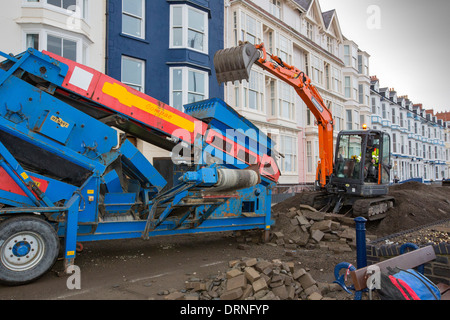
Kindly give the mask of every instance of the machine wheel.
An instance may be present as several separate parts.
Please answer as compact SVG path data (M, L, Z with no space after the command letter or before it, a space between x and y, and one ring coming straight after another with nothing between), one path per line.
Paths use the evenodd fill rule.
M51 225L39 217L27 216L21 216L8 219L0 224L0 283L11 286L23 285L34 281L49 271L56 261L59 253L60 246L60 242L56 232Z

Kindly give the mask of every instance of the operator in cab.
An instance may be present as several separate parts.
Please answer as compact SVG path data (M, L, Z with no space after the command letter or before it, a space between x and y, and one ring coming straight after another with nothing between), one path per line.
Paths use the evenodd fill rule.
M369 138L366 152L364 165L365 181L370 182L378 182L378 175L379 153L379 138L371 139Z

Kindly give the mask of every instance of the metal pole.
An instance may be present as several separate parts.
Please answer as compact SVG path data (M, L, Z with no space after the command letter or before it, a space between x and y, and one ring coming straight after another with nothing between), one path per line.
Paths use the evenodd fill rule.
M355 230L356 228L356 238L357 260L357 268L359 269L363 268L367 266L366 240L366 234L365 223L368 221L364 218L362 217L358 217L353 220L356 222Z

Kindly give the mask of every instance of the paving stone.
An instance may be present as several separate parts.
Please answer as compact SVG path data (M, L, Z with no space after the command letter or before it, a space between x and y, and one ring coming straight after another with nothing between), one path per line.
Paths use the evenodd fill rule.
M319 230L324 232L331 231L331 227L332 223L331 220L324 220L316 222L310 227L310 230Z
M251 267L257 264L257 262L258 262L256 258L253 258L245 260L245 266L247 267Z
M268 288L268 287L267 283L265 279L261 277L261 278L254 282L252 284L254 292L257 292L261 290L267 290Z
M293 274L293 278L296 280L298 279L305 274L306 274L306 272L304 268L300 268L302 269L295 270Z
M308 296L308 300L322 300L322 298L323 298L321 294L317 292L313 292L312 294Z
M306 289L310 287L311 286L316 284L316 282L309 273L305 273L305 274L301 276L298 280L300 283L303 289Z
M274 295L279 297L280 299L285 300L287 299L289 295L288 294L288 290L287 292L286 286L283 285L273 288L272 293L273 291Z
M322 231L318 230L313 230L311 233L311 238L318 242L319 243L322 239L324 235L324 233Z
M243 274L243 272L238 269L234 268L236 269L233 269L227 272L226 275L227 279L229 279L237 276Z
M243 294L243 289L239 287L234 289L225 291L220 297L221 300L236 300L240 298Z
M317 221L321 221L325 219L325 214L321 212L315 212L304 210L302 210L302 212L303 216L309 220Z
M226 287L227 291L229 291L238 288L245 288L247 284L247 279L246 279L244 274L242 274L237 276L236 276L227 280L227 284Z
M245 276L249 282L253 284L256 280L260 279L261 276L259 272L258 272L252 267L247 267L244 272Z

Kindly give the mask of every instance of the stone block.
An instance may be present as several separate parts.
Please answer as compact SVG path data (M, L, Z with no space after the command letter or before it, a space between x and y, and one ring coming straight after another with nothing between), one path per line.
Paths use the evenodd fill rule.
M304 268L300 268L302 269L295 270L293 274L293 278L296 280L298 279L305 274L306 274L306 272Z
M313 292L312 294L308 296L308 300L322 300L322 298L323 298L321 294L317 292Z
M244 293L242 288L239 287L232 290L228 290L223 293L220 297L221 300L236 300L240 298L243 294Z
M325 219L325 214L321 212L315 212L304 210L302 212L303 216L309 220L317 221L321 221Z
M277 295L281 300L285 300L287 299L289 295L287 290L286 287L287 286L282 285L277 287L276 287L272 289L272 291L276 297Z
M310 230L321 230L319 231L326 232L331 231L332 220L323 220L321 221L315 222L310 228Z
M226 273L227 280L228 279L233 278L242 274L244 273L238 269L232 269Z
M249 258L251 259L246 259L244 262L246 267L251 267L256 265L258 261L257 260L256 258Z
M263 290L267 290L268 288L268 286L266 281L262 276L261 278L252 283L252 285L254 292L257 292Z
M299 277L298 281L299 281L303 289L305 290L313 285L317 284L316 283L316 282L309 273L306 273Z
M303 225L309 225L309 223L308 219L307 219L302 215L297 215L296 218L298 222L298 224Z
M257 271L262 272L267 268L271 268L272 265L273 264L265 260L262 260L258 262L254 267Z
M227 280L226 290L229 291L238 288L245 288L247 284L247 279L246 279L244 274L242 274L237 276L236 276Z
M261 277L260 273L256 271L253 267L246 267L244 271L245 276L249 282L253 284L253 283Z
M317 242L318 244L321 241L324 236L324 233L322 231L318 230L313 230L311 233L311 238Z

